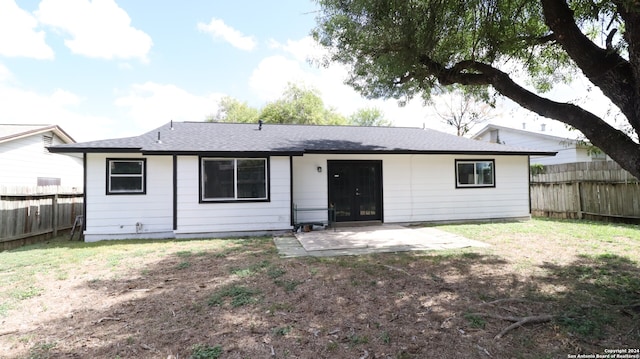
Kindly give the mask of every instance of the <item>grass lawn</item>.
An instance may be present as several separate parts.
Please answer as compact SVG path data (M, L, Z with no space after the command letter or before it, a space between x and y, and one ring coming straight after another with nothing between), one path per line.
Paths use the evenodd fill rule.
M440 226L436 228L490 244L488 248L467 248L458 250L377 254L354 257L280 259L271 238L132 241L112 241L93 243L68 242L65 238L0 253L0 358L48 358L71 357L116 358L567 358L569 354L605 354L608 349L626 349L628 354L640 347L640 231L638 226L585 222L535 219L529 222Z

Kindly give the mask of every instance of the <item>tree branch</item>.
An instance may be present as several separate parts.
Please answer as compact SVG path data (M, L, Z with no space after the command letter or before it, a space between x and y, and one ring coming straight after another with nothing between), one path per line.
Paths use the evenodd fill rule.
M481 316L501 320L514 322L514 323L505 328L494 337L496 340L501 338L510 331L526 324L536 324L548 322L553 320L554 316L545 314L543 315L521 317L511 316L503 316L486 313L472 313L469 315L477 316Z
M443 85L459 84L468 85L492 85L499 93L515 102L521 106L542 116L558 120L578 129L589 139L594 146L604 149L607 154L635 176L640 176L640 162L636 156L628 156L628 153L640 153L640 146L624 133L614 128L599 117L573 104L556 102L540 96L524 88L516 83L505 73L498 69L483 63L472 61L463 61L447 68L424 56L420 61L438 80Z
M640 89L637 82L640 77L640 14L638 11L638 3L621 0L614 0L613 3L617 6L618 13L624 22L624 31L623 35L628 45L628 54L631 71L635 80L632 83L634 87L632 93L635 99L635 108L636 114L640 114ZM636 132L640 134L640 128L636 127L635 119L628 118Z
M512 44L523 43L530 46L541 45L557 41L555 33L551 33L545 36L537 37L516 37L511 41L500 41L501 44Z
M553 0L541 0L546 24L556 35L557 41L575 62L589 80L601 89L608 98L621 109L631 124L636 130L640 129L640 114L635 103L636 83L630 63L614 51L608 51L597 46L586 36L582 32L577 25L572 11L565 1Z
M607 50L611 52L615 50L613 47L612 42L613 38L617 32L617 30L615 27L608 35L606 39L606 46Z
M499 339L501 338L510 331L526 324L536 324L543 323L551 321L554 317L550 315L542 315L538 316L532 316L520 318L521 319L505 328L493 338L495 339Z

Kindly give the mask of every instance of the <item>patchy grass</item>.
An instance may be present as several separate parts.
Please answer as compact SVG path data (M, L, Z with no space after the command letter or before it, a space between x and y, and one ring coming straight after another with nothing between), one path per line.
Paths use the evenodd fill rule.
M391 338L390 334L386 331L384 331L380 333L379 339L385 344L390 344L391 342Z
M540 219L534 219L530 221L521 222L454 225L446 225L438 227L444 230L462 235L468 238L475 239L493 244L499 244L505 248L511 250L516 246L530 239L544 238L545 243L560 245L571 250L576 250L581 254L601 254L608 252L626 253L638 260L640 255L640 232L637 225L631 225L584 221ZM537 248L539 252L545 248Z
M235 308L255 303L259 300L255 297L261 292L258 290L249 288L242 286L233 285L221 289L215 292L209 299L207 303L211 306L220 306L224 304L227 297L230 301L230 305Z
M45 342L41 342L34 345L29 351L28 359L45 359L54 358L55 356L51 354L51 350L56 347L56 343Z
M487 323L485 319L478 315L468 313L464 315L464 318L468 321L470 326L473 328L484 328L486 324Z
M285 326L283 327L278 327L273 329L272 332L274 335L279 336L284 336L290 333L292 329L292 327L290 326Z
M0 317L5 316L9 310L17 307L17 302L32 298L43 294L45 287L36 285L44 278L52 278L60 282L68 281L72 272L75 277L101 272L108 277L117 276L124 269L139 269L144 275L147 271L138 259L159 260L169 253L174 253L182 259L195 250L216 253L227 252L236 247L242 247L243 240L226 242L217 240L201 241L153 241L135 240L88 243L68 241L66 237L60 237L55 240L0 253ZM189 267L187 261L176 264L177 268L183 269ZM89 267L82 264L89 264Z
M296 280L275 280L274 282L277 286L281 287L287 292L291 292L295 290L297 286L301 284L303 282Z
M640 340L640 232L637 226L535 219L527 222L448 225L437 228L488 243L490 247L428 252L385 253L354 257L280 259L270 238L210 239L183 241L118 241L94 243L56 241L0 253L0 350L6 358L90 357L95 358L227 358L299 357L340 358L368 357L413 358L435 357L448 358L566 358L570 354L604 354L604 348L634 348ZM537 318L496 338L516 318Z
M176 267L178 269L186 269L190 267L192 265L187 261L182 261L184 262L180 262Z
M273 266L271 267L269 267L267 271L267 274L270 278L275 279L282 277L285 273L286 275L286 270L282 268Z
M200 344L192 347L191 354L188 359L216 359L220 358L223 353L222 347L218 346L212 346L205 344Z
M267 260L260 261L262 262L252 264L245 268L232 268L231 273L237 276L242 277L248 277L256 274L261 271L270 266L270 262Z

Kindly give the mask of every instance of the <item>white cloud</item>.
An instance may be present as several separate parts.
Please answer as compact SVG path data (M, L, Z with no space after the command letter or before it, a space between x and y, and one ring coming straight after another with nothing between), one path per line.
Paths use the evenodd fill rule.
M11 57L25 57L39 59L54 59L54 51L46 44L44 31L39 31L35 30L38 24L36 18L26 11L18 7L14 0L0 0L0 55Z
M133 134L139 134L160 126L172 120L179 121L202 121L209 115L214 114L217 110L217 103L224 95L215 93L203 95L194 95L174 85L168 84L160 84L152 82L147 82L143 84L135 84L130 87L127 94L116 99L115 106L125 109L127 117L134 122Z
M231 44L233 46L241 50L250 51L256 47L257 43L253 37L244 35L239 31L225 24L223 20L212 18L209 24L200 22L196 25L200 31L210 34L215 39L220 39Z
M0 110L0 117L5 123L28 124L55 124L62 128L77 141L84 141L105 138L113 134L113 120L106 117L81 114L75 106L80 104L81 100L77 95L62 89L57 89L49 94L30 91L0 84L0 98L4 99Z
M112 59L116 58L123 59L137 58L144 62L148 61L147 57L152 45L152 40L148 34L131 26L131 20L127 13L112 0L66 0L62 6L58 0L43 0L35 14L40 22L70 35L71 39L67 39L64 43L73 53L95 58Z
M80 104L81 100L78 96L68 91L61 89L56 89L51 95L50 97L53 102L58 104L62 106L74 106Z
M119 63L118 66L119 69L128 71L133 70L133 66L129 63Z
M12 75L8 68L7 68L2 64L0 62L0 82L4 82L8 80L12 77Z
M273 39L269 39L269 47L273 49L280 49L294 56L297 61L303 62L307 62L310 60L320 59L326 52L311 36L307 36L299 40L287 40L285 44L283 44Z
M298 83L304 83L312 86L314 81L314 76L302 68L300 63L280 55L276 55L265 58L261 61L258 66L253 72L249 80L249 85L251 89L258 97L262 101L267 102L272 101L280 97L289 82Z
M289 41L284 45L271 39L270 48L283 51L284 55L273 55L262 60L254 70L249 80L249 86L252 92L263 102L272 101L280 97L288 82L301 84L318 89L326 106L334 108L340 113L346 116L350 115L360 108L375 107L381 110L387 119L392 120L395 126L420 127L425 126L442 130L446 130L437 118L433 117L428 108L423 107L421 99L414 99L401 108L396 100L369 100L364 98L352 88L344 83L349 71L343 66L334 64L326 68L316 68L308 63L308 58L319 58L323 53L313 42L312 38L307 37L297 41Z

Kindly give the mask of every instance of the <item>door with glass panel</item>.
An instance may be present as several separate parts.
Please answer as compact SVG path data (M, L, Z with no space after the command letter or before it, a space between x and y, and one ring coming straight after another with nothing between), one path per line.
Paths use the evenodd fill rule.
M382 161L350 161L334 160L328 162L329 206L335 209L336 222L382 220Z

